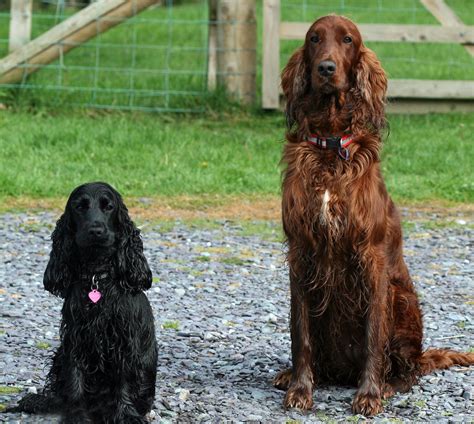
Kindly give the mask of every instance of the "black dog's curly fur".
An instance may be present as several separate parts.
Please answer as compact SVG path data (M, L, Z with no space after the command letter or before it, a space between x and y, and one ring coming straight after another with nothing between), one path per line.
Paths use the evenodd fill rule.
M64 299L61 326L61 344L55 354L45 387L41 394L28 395L21 400L18 406L9 410L32 412L61 412L64 422L91 423L146 423L145 416L152 409L155 393L157 351L152 310L144 291L151 287L152 275L145 257L139 231L130 219L126 208L119 193L106 183L89 183L78 187L71 193L64 213L58 221L52 236L53 246L44 277L44 289ZM94 274L102 298L94 304L88 297Z

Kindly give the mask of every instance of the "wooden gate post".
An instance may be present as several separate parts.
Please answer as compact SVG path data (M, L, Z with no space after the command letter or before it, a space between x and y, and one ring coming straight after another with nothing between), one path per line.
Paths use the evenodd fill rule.
M250 104L255 101L256 89L256 49L257 45L256 20L256 0L218 0L217 15L217 83L225 88L227 92L246 104Z
M263 56L262 79L262 107L265 109L278 109L280 104L279 99L280 73L280 0L263 0Z
M32 14L32 0L12 0L11 3L10 22L9 33L9 53L19 48L30 41L31 34Z
M212 91L216 88L217 66L217 16L218 0L208 0L209 6L209 12L208 35L208 61L207 84L208 90Z

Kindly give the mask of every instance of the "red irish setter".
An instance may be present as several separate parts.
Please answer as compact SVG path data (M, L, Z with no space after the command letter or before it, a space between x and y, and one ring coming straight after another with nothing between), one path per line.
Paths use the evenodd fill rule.
M287 257L290 271L291 309L292 368L281 372L274 380L275 387L287 390L284 406L305 409L312 408L312 390L319 381L358 385L352 406L353 412L369 416L382 412L382 400L399 391L408 391L419 377L437 368L474 364L474 353L460 353L443 349L422 350L422 320L417 296L402 254L402 234L399 214L388 194L380 170L380 153L385 122L384 107L387 79L375 54L364 45L357 27L347 18L331 15L319 19L310 27L303 46L293 54L282 74L282 87L287 100L286 113L289 128L283 158L285 166L283 185L282 217L289 250Z

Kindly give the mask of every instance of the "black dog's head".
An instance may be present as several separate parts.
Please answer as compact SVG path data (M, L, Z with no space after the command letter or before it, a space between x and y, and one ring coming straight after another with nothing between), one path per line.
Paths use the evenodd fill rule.
M93 248L98 249L107 249L114 245L119 226L117 217L119 208L125 208L119 194L111 187L107 184L103 183L90 183L78 187L71 194L66 209L72 218L74 226L74 237L76 245L81 249Z
M63 297L68 286L78 279L81 265L88 267L88 260L92 266L93 262L97 263L97 259L111 262L118 280L125 289L138 290L149 288L151 284L151 272L143 253L143 247L139 231L130 219L127 209L119 193L107 183L96 182L82 185L73 190L67 202L65 210L58 222L52 235L53 247L50 255L50 259L44 277L44 285L46 290Z

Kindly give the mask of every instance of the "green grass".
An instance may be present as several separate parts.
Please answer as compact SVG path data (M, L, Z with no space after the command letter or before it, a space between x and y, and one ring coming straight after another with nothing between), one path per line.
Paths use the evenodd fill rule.
M220 118L180 116L160 117L145 114L133 115L114 114L90 116L76 113L51 115L3 111L0 116L0 197L25 196L36 198L66 197L75 186L87 181L107 180L126 196L178 195L182 194L249 195L278 195L280 191L280 160L285 129L282 114L242 114ZM453 115L390 116L390 134L384 145L382 167L389 190L396 200L416 201L443 200L458 202L474 202L474 144L471 137L474 132L474 120L472 115L451 114Z
M220 262L227 265L240 266L244 266L247 262L247 261L241 258L234 256L229 256L221 259Z
M165 120L149 115L115 115L99 116L94 119L81 115L42 116L25 113L1 113L0 118L0 141L2 152L0 159L0 195L17 195L21 193L35 197L63 196L68 194L72 186L87 180L108 180L126 195L224 193L278 193L279 168L278 163L282 147L283 131L281 116L266 118L243 117L235 121L227 121L179 116Z
M281 242L284 238L283 234L282 229L279 222L277 223L269 221L244 221L240 223L241 229L240 233L243 236L257 235L264 240L268 241Z
M179 330L179 321L167 321L162 324L162 328L165 329Z
M445 0L449 7L451 7L466 25L474 25L474 11L473 7L472 0Z
M425 408L426 404L426 400L422 399L420 400L416 401L415 400L414 405L417 407L421 409Z
M36 346L38 349L45 350L49 349L51 346L51 344L47 342L37 342Z
M209 262L211 261L210 257L206 256L199 256L195 259L198 260L200 262Z
M105 180L117 187L125 196L184 195L242 195L279 195L280 179L279 163L284 135L284 123L281 114L248 113L227 103L221 92L213 96L191 96L187 93L165 97L162 92L168 90L205 92L207 29L207 3L203 0L185 2L170 9L159 7L144 12L138 19L119 26L64 56L65 68L55 65L36 74L29 81L34 87L47 84L80 89L71 91L34 89L17 92L0 88L0 101L30 106L0 113L0 198L24 196L35 198L66 197L73 187L86 181ZM383 170L389 190L396 200L417 201L442 200L457 202L474 202L474 145L470 140L474 131L473 115L430 115L426 116L391 116L391 135L384 147ZM390 78L474 79L473 60L461 46L438 44L369 43L381 58ZM358 22L436 24L435 20L416 0L400 0L396 2L369 0L321 0L291 1L283 0L282 5L282 20L308 21L327 13L343 13ZM44 106L62 107L70 102L118 107L125 105L145 107L184 108L205 107L209 113L193 117L186 115L107 114L78 111L46 113ZM449 4L468 25L474 22L471 0L448 0ZM38 35L53 24L52 10L38 10L33 21L33 36ZM0 56L7 53L8 13L2 12L0 16ZM292 52L301 42L282 42L281 61L282 67ZM136 43L135 72L128 72L134 51L120 45ZM261 64L261 2L258 2L259 47L258 56ZM111 95L99 90L94 94L87 90L95 87L105 90L126 89ZM155 91L151 96L126 90L131 88ZM100 67L96 73L79 67L92 68L98 58ZM170 43L174 47L169 57L164 48ZM187 24L167 25L170 18ZM150 50L143 45L159 46ZM157 72L140 72L146 68ZM274 229L266 231L273 237ZM196 196L191 202L201 202Z
M391 133L385 145L382 167L386 183L396 199L418 200L441 199L464 202L474 202L474 144L470 142L474 129L474 115L433 115L411 116L392 116L390 120L391 128Z
M0 386L0 395L4 395L11 394L19 393L23 390L19 387L13 386Z

